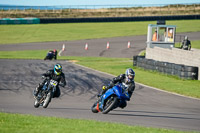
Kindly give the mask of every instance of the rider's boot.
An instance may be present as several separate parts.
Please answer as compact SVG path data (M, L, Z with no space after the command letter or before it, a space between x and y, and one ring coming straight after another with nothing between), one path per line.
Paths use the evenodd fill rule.
M39 92L39 90L37 86L34 91L34 95L36 98Z
M39 84L34 91L34 96L37 97L39 92L42 87L42 86L43 85Z
M101 93L97 95L97 98L99 98L106 92L102 91Z
M106 94L104 93L108 90L106 89L102 90L102 91L100 95L102 96L104 94Z
M99 94L98 93L97 98L101 97L101 94Z
M102 96L104 93L105 95L105 93L109 88L105 86L103 86L102 89L101 93L97 95L98 98Z

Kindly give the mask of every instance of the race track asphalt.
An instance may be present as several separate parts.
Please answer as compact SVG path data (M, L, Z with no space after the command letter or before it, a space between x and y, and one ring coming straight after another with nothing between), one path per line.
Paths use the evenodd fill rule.
M32 60L0 59L1 72L0 81L0 111L3 112L17 113L38 115L51 116L66 118L70 118L87 119L120 123L131 125L137 125L151 127L166 128L179 130L200 131L200 100L181 96L157 90L137 83L136 85L136 89L131 99L128 103L128 106L124 109L119 108L105 115L100 113L96 114L92 113L90 109L92 105L96 100L96 95L101 91L101 86L108 83L113 77L113 76L83 67L67 61L54 61ZM65 88L61 88L61 97L57 99L53 99L48 108L44 109L41 107L37 109L33 107L34 99L32 95L33 90L41 80L41 74L52 67L57 63L62 64L64 72L66 76L67 85ZM145 49L145 45L138 47L132 55L127 54L125 57L131 57L137 53L139 53L141 49ZM31 49L38 49L37 44L30 45ZM111 57L116 54L112 53L106 55L107 50L103 55ZM113 41L122 40L123 36L119 38L113 39ZM6 50L5 46L2 46L0 50ZM76 47L73 51L80 49L80 47ZM95 39L89 41L100 40L104 40L102 39ZM18 47L12 48L13 49L18 49ZM86 43L85 39L82 43ZM70 41L74 43L78 41ZM52 45L53 46L58 47L58 45Z
M56 42L28 43L18 44L4 45L0 44L0 51L9 51L30 50L38 50L45 49L43 50L54 49L61 50L63 46L64 43L65 45L65 51L60 55L67 56L86 56L107 57L128 58L133 58L134 55L138 55L141 51L145 50L147 38L146 35L142 35L144 36L137 36L117 37L112 38L94 39L83 40L73 41L64 41ZM190 40L199 40L200 36L200 32L189 32L187 33L181 33L177 34L176 42L180 42L182 36L182 40L185 35L187 35ZM109 42L110 49L107 50L107 42ZM85 50L85 46L86 42L88 45L88 50ZM129 41L130 41L131 48L127 48L127 47Z

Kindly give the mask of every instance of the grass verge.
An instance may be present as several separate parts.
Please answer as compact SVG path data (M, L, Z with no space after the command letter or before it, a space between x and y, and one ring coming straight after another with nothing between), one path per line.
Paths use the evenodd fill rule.
M133 67L133 63L132 59L125 58L121 58L89 57L85 57L65 56L60 56L62 57L58 57L58 59L70 60L74 60L78 61L76 63L84 66L98 70L104 72L112 74L117 76L118 75L122 73L124 73L127 68L132 68L135 70L136 74L135 81L143 84L162 89L168 91L173 92L187 96L196 97L196 98L200 98L200 90L199 85L200 87L200 81L196 80L184 80L180 79L177 77L164 74L156 72L149 71L135 67ZM42 59L45 57L47 50L34 50L32 51L0 51L0 58L21 59Z
M99 132L97 133L113 133L111 132L119 133L149 133L183 133L182 131L178 131L165 129L152 128L135 126L130 126L122 124L113 123L105 122L101 122L90 120L67 119L61 118L38 116L27 115L15 114L1 113L0 111L0 132L3 133L34 133L38 132L43 133L91 133Z
M46 24L24 25L0 25L0 44L26 43L29 42L41 42L58 41L75 40L88 39L101 38L105 38L123 36L146 35L147 33L147 28L148 24L156 24L156 21L147 21L143 22L124 22L102 23L76 23L54 24ZM177 32L195 32L200 31L200 20L181 20L177 21L166 21L166 24L171 25L176 25L177 27Z

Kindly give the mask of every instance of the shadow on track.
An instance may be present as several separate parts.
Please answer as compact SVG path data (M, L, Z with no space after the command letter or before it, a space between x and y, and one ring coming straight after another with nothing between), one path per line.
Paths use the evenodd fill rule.
M90 109L78 108L53 108L50 107L46 109L57 110L81 110L90 111Z
M190 114L176 113L160 112L143 111L122 111L116 110L112 112L107 115L117 116L121 116L134 117L145 117L156 118L160 118L175 119L187 119L196 120L200 120L199 118L194 118L195 116L195 114ZM118 112L130 112L134 114L117 113L114 113L115 111ZM194 115L194 117L184 117L184 116L188 115L186 116L190 115ZM183 116L177 116L179 115L185 115ZM176 115L174 116L169 116L171 115ZM144 114L139 114L139 113L143 113ZM160 115L155 115L158 114ZM161 115L162 114L164 115Z

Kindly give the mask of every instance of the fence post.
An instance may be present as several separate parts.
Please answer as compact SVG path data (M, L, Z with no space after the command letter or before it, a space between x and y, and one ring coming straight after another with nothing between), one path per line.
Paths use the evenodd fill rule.
M64 7L61 7L60 12L61 14L62 12L62 8Z
M177 3L177 10L178 12L178 8L179 8Z
M168 5L168 13L171 14L170 11L170 5Z
M161 4L160 6L160 14L161 12Z
M187 5L185 5L185 10L186 12Z
M142 7L143 11L143 16L144 14L144 7Z

